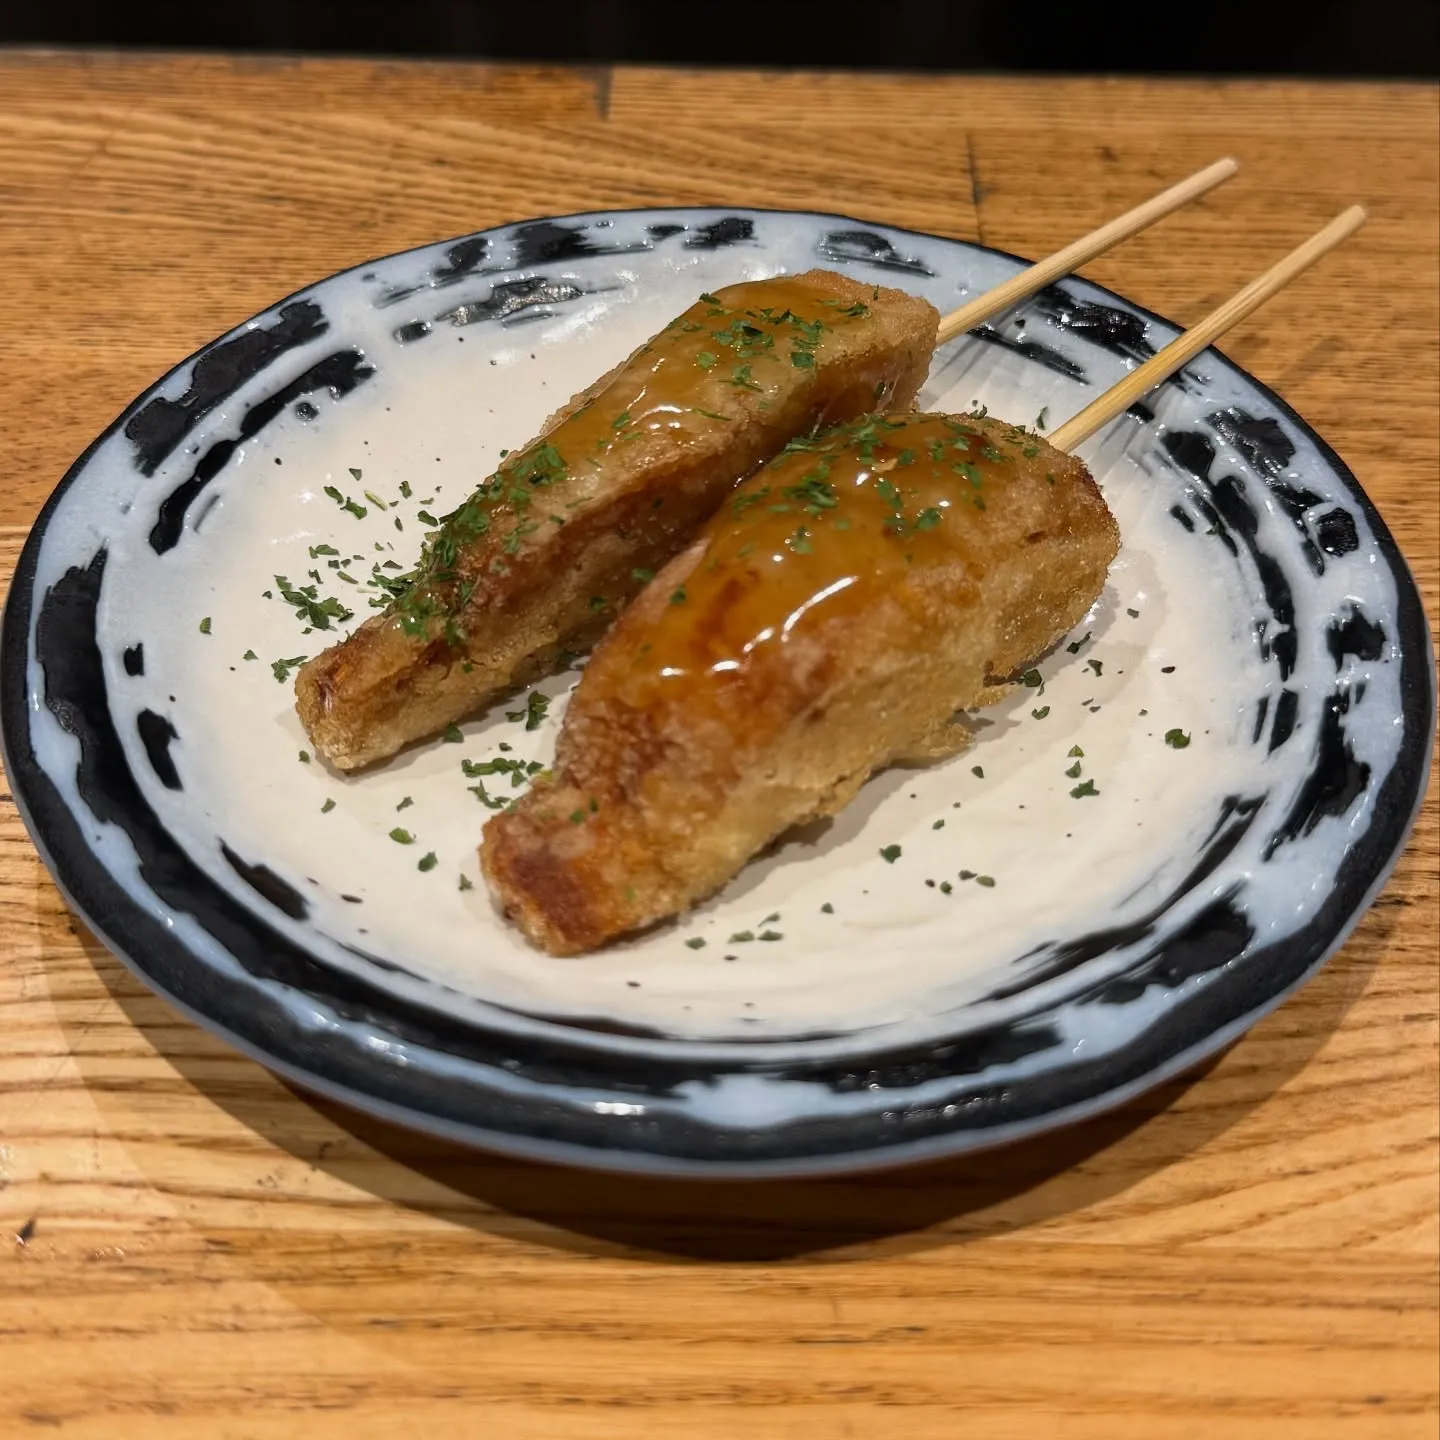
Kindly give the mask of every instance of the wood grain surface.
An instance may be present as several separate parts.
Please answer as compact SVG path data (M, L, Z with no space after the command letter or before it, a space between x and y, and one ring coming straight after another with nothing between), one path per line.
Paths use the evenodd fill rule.
M512 1163L416 1137L301 1096L154 1000L68 913L4 793L0 808L0 1432L103 1440L444 1435L521 1440L946 1437L1178 1440L1435 1436L1437 1398L1437 825L1434 787L1414 838L1381 898L1318 978L1215 1063L1108 1118L988 1156L859 1179L758 1186L625 1181ZM1372 213L1363 233L1231 336L1225 348L1312 421L1356 471L1410 557L1434 627L1440 581L1436 91L1433 87L505 69L472 66L0 52L0 574L8 578L29 523L70 462L133 396L196 346L311 279L378 254L516 218L597 207L692 202L826 208L1040 255L1228 150L1244 162L1238 179L1086 271L1179 322L1193 320L1352 200Z

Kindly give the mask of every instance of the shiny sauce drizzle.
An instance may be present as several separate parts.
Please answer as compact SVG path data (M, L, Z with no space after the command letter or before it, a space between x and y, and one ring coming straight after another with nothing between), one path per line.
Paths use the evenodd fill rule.
M803 638L815 624L858 614L886 594L904 599L904 578L913 568L942 563L953 569L959 586L977 582L985 568L987 518L1020 472L1039 470L1048 481L1074 462L1022 429L980 416L919 415L907 417L865 416L812 440L800 439L735 491L704 532L705 548L683 585L675 588L659 618L632 631L625 688L635 705L699 684L723 684L723 676L739 672L753 654Z
M590 490L586 483L625 449L665 432L672 442L714 446L737 422L782 406L809 387L833 334L867 321L871 306L823 296L794 276L738 284L702 297L643 346L603 389L547 433L511 457L456 510L447 515L426 545L409 591L397 598L396 609L407 629L419 634L433 617L461 611L475 589L464 552L480 538L490 537L488 567L498 573L541 526L564 524L567 510ZM873 390L865 404L882 403L902 367L897 356L863 379ZM546 505L546 488L568 481L566 494Z
M826 299L791 276L733 286L702 298L657 334L595 398L546 437L578 471L601 469L609 455L662 430L683 437L709 435L757 410L763 412L807 382L833 332L865 321L871 313L869 304Z

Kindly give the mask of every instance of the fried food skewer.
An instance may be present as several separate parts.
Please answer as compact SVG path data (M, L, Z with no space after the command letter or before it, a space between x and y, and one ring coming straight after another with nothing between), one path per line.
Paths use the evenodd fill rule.
M532 942L557 955L576 954L687 908L723 884L772 839L798 823L839 811L872 772L896 761L952 754L968 737L955 712L998 699L1005 681L1053 646L1095 602L1119 545L1119 531L1084 463L1053 442L1077 444L1356 229L1364 213L1351 210L1056 431L1051 441L985 416L869 416L813 441L800 441L738 488L694 543L656 577L598 646L565 714L552 773L486 825L479 858L494 896Z
M513 455L428 538L417 570L400 585L393 605L297 672L297 710L317 750L341 770L362 767L465 717L494 694L543 670L563 648L583 648L699 528L739 477L770 459L794 434L884 405L909 406L928 370L939 315L927 301L817 270L732 286L705 296L555 416L534 442Z
M1228 158L1207 167L941 319L926 301L822 271L735 286L707 296L552 418L538 438L503 464L430 538L415 574L396 584L393 604L297 672L297 710L317 751L342 770L358 769L464 718L501 690L541 673L563 650L587 646L658 568L686 543L737 480L772 457L794 434L876 409L907 407L924 380L936 342L979 324L1225 180L1239 168Z
M530 940L554 954L575 954L690 906L725 882L771 839L793 826L842 809L873 771L898 760L937 759L964 746L969 733L954 713L987 702L1001 683L1079 621L1098 593L1120 541L1115 524L1083 464L1024 431L986 417L922 415L865 418L789 450L739 487L701 534L631 605L596 649L566 712L552 774L486 824L480 860L492 892Z

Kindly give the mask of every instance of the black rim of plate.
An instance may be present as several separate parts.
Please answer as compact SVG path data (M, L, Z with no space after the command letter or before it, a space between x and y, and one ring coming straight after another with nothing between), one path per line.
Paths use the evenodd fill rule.
M984 1083L983 1071L1053 1045L1041 1012L995 1029L871 1052L859 1060L775 1063L626 1055L462 1023L325 966L221 891L170 844L182 866L206 925L249 972L245 979L224 975L193 954L174 932L137 906L91 850L79 823L37 760L31 741L27 676L37 560L53 512L99 448L169 380L241 328L236 327L190 355L148 388L87 447L48 498L21 552L0 631L0 746L19 813L69 904L137 976L193 1020L296 1084L408 1127L527 1158L650 1173L757 1176L875 1168L980 1149L1111 1109L1220 1050L1302 984L1346 939L1397 863L1424 795L1435 719L1435 687L1427 620L1409 569L1378 512L1338 455L1285 401L1217 351L1208 352L1263 395L1313 445L1364 514L1397 587L1395 626L1405 744L1382 783L1371 826L1353 845L1339 883L1305 928L1226 967L1117 1051L1023 1077ZM676 1110L656 1110L645 1101L677 1098L677 1088L735 1073L757 1073L846 1093L886 1090L894 1102L882 1110L806 1118L770 1128L727 1128ZM444 1059L440 1066L384 1065L345 1028L307 1029L266 988L275 979L312 996L338 1015ZM535 218L588 224L625 215L734 215L736 207L694 207L672 212L643 208ZM545 1094L557 1084L572 1092L633 1097L634 1104L582 1107ZM884 230L1028 264L1005 250L885 225ZM362 262L326 280L411 254L459 244L461 237ZM1149 321L1177 328L1153 312L1088 281L1087 286ZM951 1083L941 1101L909 1102L906 1092L937 1080ZM813 217L864 225L851 217L739 207L746 214ZM263 317L326 281L317 281L267 307ZM1152 983L1166 983L1167 971L1151 964ZM528 220L473 233L490 237ZM503 1086L486 1081L486 1070L509 1077Z

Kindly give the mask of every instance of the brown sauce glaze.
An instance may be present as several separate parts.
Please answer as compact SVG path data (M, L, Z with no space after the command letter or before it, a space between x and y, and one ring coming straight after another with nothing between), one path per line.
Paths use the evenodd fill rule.
M794 441L782 456L737 489L703 533L705 549L657 619L646 627L644 643L616 659L626 668L620 694L636 708L680 702L682 691L717 687L766 649L804 642L811 627L861 613L883 596L905 596L907 572L943 566L957 602L976 592L987 569L989 514L1023 471L1051 463L1058 472L1076 463L1022 429L978 416L919 415L913 418L868 416L814 440Z
M602 489L602 472L632 446L640 459L648 446L711 443L726 429L758 415L810 425L884 405L913 361L905 352L891 352L857 374L852 384L822 407L807 406L791 417L834 336L867 321L872 311L866 302L828 299L798 277L779 277L730 287L700 299L655 336L585 402L505 463L442 524L430 541L409 606L417 623L440 611L463 609L489 575L503 574L509 556L518 556L543 527L564 525L592 493ZM565 502L546 504L546 488L565 479ZM465 553L481 536L491 537L483 555ZM425 594L440 604L415 604Z

